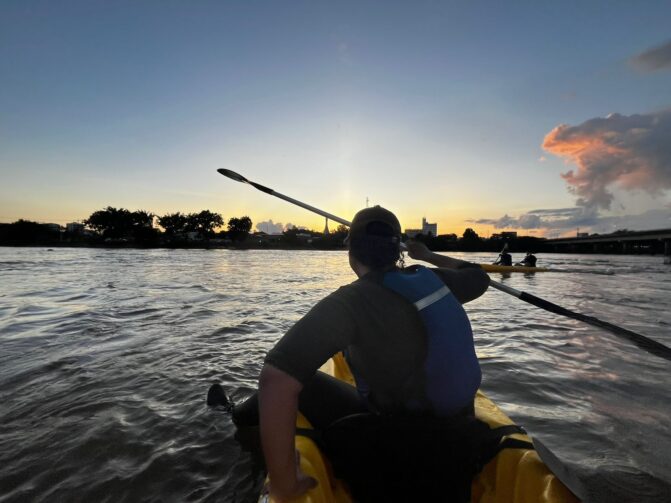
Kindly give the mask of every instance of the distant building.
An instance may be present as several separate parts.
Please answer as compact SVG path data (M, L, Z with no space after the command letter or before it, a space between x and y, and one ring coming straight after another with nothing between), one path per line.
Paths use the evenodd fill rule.
M412 238L419 234L427 235L430 233L433 237L437 236L437 223L427 223L426 218L422 218L422 229L405 229L405 233L408 237Z
M433 236L437 236L437 223L427 223L426 218L422 218L422 233L426 235L430 234L429 233Z
M59 224L53 223L47 223L43 225L51 231L55 232L59 232L61 231L61 227Z
M71 222L73 223L67 223L66 226L66 232L70 233L71 234L82 234L84 230L84 224L76 222Z
M582 237L588 237L589 235L589 233L587 232L577 232L577 236L575 236L579 238Z

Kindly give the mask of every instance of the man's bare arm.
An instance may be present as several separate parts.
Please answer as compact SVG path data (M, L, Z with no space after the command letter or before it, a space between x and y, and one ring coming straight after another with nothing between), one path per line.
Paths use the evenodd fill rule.
M424 261L441 268L452 269L456 269L463 266L473 264L470 262L443 255L430 251L425 244L419 241L410 240L405 243L408 250L409 256L414 259Z
M282 501L294 498L305 492L316 484L315 480L303 474L297 467L294 443L295 427L298 405L298 396L302 388L302 384L290 375L266 363L262 370L259 381L259 398L260 430L262 445L270 480L270 492L277 500Z

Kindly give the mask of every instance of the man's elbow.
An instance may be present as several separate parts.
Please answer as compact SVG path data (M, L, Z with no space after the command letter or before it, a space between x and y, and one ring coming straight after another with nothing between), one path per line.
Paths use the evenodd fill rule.
M473 275L471 279L473 285L475 285L474 289L477 293L476 298L480 296L485 293L488 288L490 284L490 278L488 274L482 269L474 269L472 273Z
M490 276L483 270L481 270L482 292L483 293L485 293L488 288L489 288L491 280Z
M265 363L259 377L259 394L263 395L267 393L281 392L293 394L299 394L302 388L302 383L287 373L268 363Z
M483 295L487 290L490 284L490 277L483 269L469 269L468 271L469 277L465 280L468 287L464 292L463 290L460 300L463 305L464 304L476 299Z

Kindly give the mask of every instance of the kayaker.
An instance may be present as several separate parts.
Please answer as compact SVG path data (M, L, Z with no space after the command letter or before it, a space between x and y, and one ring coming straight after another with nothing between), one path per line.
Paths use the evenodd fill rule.
M537 259L532 253L533 252L527 251L525 257L520 263L520 265L530 267L536 267Z
M260 434L270 481L270 495L281 501L295 498L313 487L316 482L301 472L294 451L296 414L299 409L316 429L323 430L341 418L358 413L371 413L367 417L385 418L386 424L411 424L420 432L412 438L425 443L437 444L436 435L421 432L454 419L462 422L474 417L473 400L481 381L481 372L475 352L470 323L461 304L477 298L486 291L490 280L478 265L430 252L421 242L408 243L410 257L437 265L437 270L420 266L402 267L400 223L393 213L379 206L361 210L355 215L346 241L349 252L349 262L358 279L334 292L319 302L282 337L268 353L259 380L258 403L256 395L234 408L234 420L238 425L253 424L260 419ZM319 367L339 351L344 351L357 383L356 388L318 371ZM423 460L402 458L402 471L414 483L421 484L413 472ZM445 494L445 473L432 478L440 493ZM345 479L353 490L355 499L368 500L365 494L356 494L356 481ZM459 500L466 499L470 486L470 478L465 484ZM366 478L374 469L365 464L359 469ZM440 461L429 457L431 468L440 466ZM346 441L337 446L349 453ZM451 456L447 448L440 457ZM388 438L391 445L399 438ZM352 452L351 462L359 456ZM417 487L418 495L426 487Z
M494 265L512 266L512 256L508 253L507 248L507 244L506 244L496 260L493 264Z

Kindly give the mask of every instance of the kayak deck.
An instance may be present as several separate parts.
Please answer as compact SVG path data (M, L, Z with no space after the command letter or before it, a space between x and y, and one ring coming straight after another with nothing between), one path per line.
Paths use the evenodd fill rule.
M503 449L496 457L489 462L473 481L471 503L575 503L579 501L557 478L540 459L534 449ZM318 482L317 486L295 501L302 503L353 503L345 485L334 477L328 461L313 441L304 436L296 436L295 445L301 456L300 461L303 472L315 478ZM490 400L479 390L475 400L476 416L493 427L514 424L511 420ZM322 370L351 384L354 381L343 357L339 354L327 362ZM299 413L297 428L311 428L309 422ZM532 441L526 434L514 434L510 437L528 441ZM267 502L273 501L263 494L258 501Z

